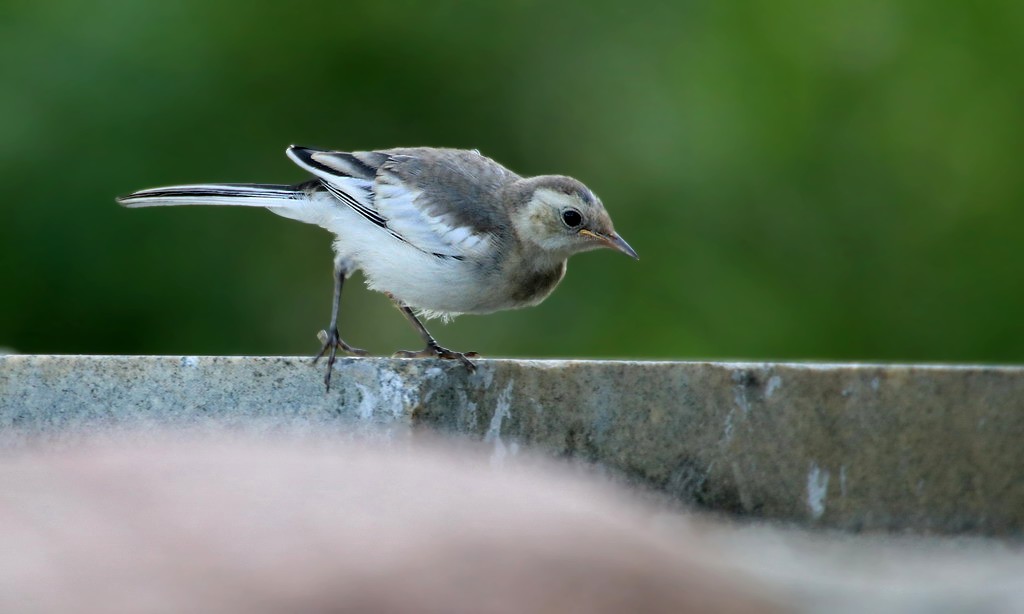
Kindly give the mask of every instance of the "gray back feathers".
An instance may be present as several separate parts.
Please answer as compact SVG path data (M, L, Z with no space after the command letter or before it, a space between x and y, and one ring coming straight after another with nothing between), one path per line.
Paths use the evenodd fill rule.
M421 148L399 148L370 152L331 152L292 148L298 158L331 173L371 182L370 188L376 192L381 185L404 188L415 194L415 203L426 216L442 219L452 226L467 228L479 233L496 234L498 230L508 225L507 207L498 206L492 201L505 193L505 187L521 178L494 161L474 151L425 147Z

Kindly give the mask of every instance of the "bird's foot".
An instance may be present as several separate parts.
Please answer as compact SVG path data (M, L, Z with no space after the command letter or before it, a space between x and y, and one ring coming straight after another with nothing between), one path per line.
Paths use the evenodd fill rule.
M392 357L405 358L436 358L454 360L458 360L471 372L475 371L476 366L469 358L478 358L480 355L476 352L469 352L463 353L450 350L434 343L430 343L423 350L417 351L402 350L395 353Z
M337 328L332 328L330 331L322 330L318 333L318 339L322 342L322 347L318 353L313 359L314 364L322 357L326 354L328 354L327 368L324 380L326 389L329 393L330 383L337 352L340 349L348 355L359 356L365 356L369 353L365 350L353 347L340 338Z

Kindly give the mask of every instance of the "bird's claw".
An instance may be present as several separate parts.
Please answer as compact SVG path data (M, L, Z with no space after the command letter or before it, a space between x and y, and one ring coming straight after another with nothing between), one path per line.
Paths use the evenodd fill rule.
M322 347L318 353L313 359L314 364L326 354L328 355L327 368L324 380L326 389L329 393L330 383L337 352L340 349L348 355L359 356L365 356L369 353L365 350L351 346L341 339L337 329L333 327L330 331L320 330L317 336L322 343Z
M480 358L479 352L456 352L435 344L431 344L422 350L417 351L403 350L396 352L392 357L401 358L436 358L460 361L470 372L475 372L476 366L469 358Z

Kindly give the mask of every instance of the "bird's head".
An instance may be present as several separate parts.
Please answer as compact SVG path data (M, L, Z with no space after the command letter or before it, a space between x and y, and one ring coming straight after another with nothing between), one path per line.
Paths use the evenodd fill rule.
M570 177L550 175L524 179L520 197L525 204L518 208L513 215L513 221L520 239L535 244L557 259L562 260L573 254L603 247L614 249L638 260L636 252L615 232L612 222L601 201L582 183Z

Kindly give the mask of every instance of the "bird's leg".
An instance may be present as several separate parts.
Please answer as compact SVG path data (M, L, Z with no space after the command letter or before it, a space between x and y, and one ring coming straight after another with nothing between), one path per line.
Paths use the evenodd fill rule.
M414 358L433 357L447 359L459 360L469 371L475 371L475 364L468 358L479 357L479 353L473 352L462 353L450 350L439 345L409 307L401 302L392 295L387 294L420 335L427 345L423 350L417 351L402 350L395 353L394 357Z
M329 351L326 374L324 379L325 387L329 392L331 376L336 358L336 353L339 348L347 354L359 356L366 356L367 352L361 349L352 347L339 337L338 320L341 294L346 275L346 270L339 266L335 267L333 303L331 320L328 330L321 330L317 335L323 345L313 360L314 364Z

